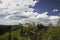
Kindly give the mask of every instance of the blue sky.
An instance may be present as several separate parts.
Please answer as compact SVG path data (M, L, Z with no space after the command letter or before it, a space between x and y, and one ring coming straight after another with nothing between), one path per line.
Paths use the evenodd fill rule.
M51 24L55 25L60 17L60 0L0 0L0 24L7 25L11 25L21 23L31 22L32 23L33 22L38 23L42 23L46 25L50 23L53 23Z
M49 12L48 15L59 15L60 14L60 0L39 0L34 7L35 8L35 11L39 12L40 13L47 11ZM52 13L52 11L53 9L58 9L59 11L55 13ZM37 9L37 10L36 10Z

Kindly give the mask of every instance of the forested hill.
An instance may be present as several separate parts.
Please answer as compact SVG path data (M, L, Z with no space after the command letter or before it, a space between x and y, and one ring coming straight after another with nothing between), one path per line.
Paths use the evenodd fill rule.
M34 23L30 24L30 23L23 25L24 24L12 25L7 26L9 25L0 25L0 40L60 40L60 20L58 21L56 26L54 26L50 23L48 26L42 25L44 24L39 24L35 25Z
M11 26L9 25L0 25L0 28L5 28Z

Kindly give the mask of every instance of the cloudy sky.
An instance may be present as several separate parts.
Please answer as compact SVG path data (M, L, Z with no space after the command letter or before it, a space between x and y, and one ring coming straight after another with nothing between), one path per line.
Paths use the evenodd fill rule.
M9 25L21 23L31 22L40 23L48 24L51 23L56 24L56 23L60 17L60 0L0 0L0 24L7 25Z

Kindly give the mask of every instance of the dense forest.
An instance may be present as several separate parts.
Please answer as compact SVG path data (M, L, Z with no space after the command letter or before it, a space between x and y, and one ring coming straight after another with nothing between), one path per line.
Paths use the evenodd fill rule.
M24 25L19 23L18 25L7 25L9 26L5 25L0 25L0 40L60 40L60 20L58 21L56 26L53 26L51 23L47 26L44 25L40 23L39 25L39 22L36 26L34 23L30 24L31 23L27 23Z

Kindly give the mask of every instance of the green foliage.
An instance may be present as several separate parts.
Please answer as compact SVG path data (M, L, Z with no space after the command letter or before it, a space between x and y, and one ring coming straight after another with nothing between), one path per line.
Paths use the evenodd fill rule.
M10 34L6 32L5 34L1 35L0 36L0 40L8 40L8 35Z
M50 40L50 38L53 34L55 30L52 24L50 24L47 31L46 32L42 39L43 40Z
M60 26L54 26L51 24L48 25L50 26L44 26L43 24L39 24L35 25L34 23L32 24L28 23L30 24L27 24L27 26L21 24L15 25L11 25L5 29L4 30L6 31L3 31L5 33L1 35L0 36L0 40L60 40ZM0 28L1 33L2 31L2 30L4 28Z
M60 18L57 23L57 26L60 27Z
M37 24L38 31L39 30L40 30L44 27L43 24Z

